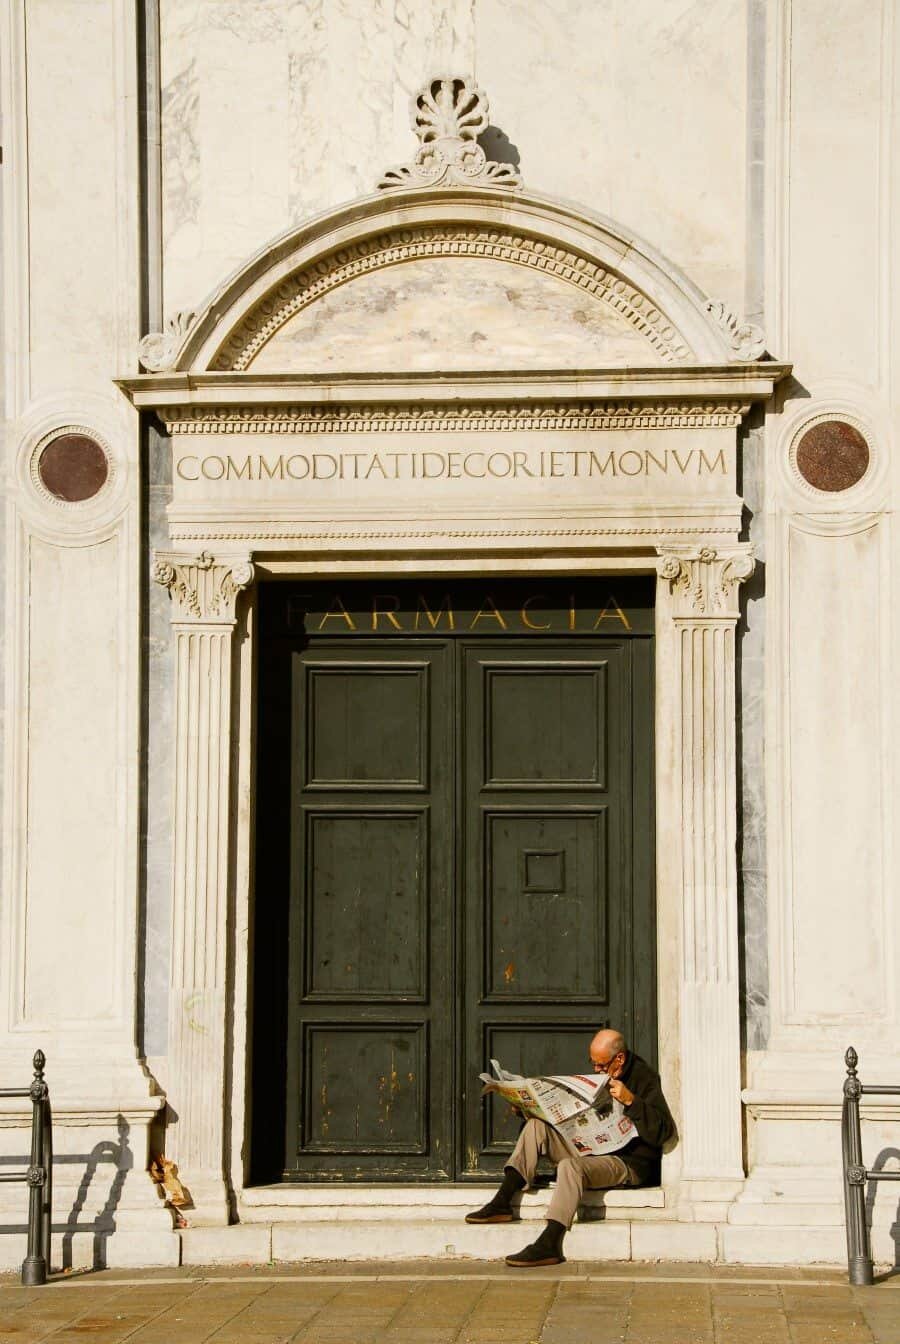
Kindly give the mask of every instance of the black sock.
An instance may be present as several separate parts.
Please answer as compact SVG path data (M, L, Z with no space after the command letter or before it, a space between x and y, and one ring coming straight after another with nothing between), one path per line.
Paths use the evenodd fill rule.
M514 1167L505 1167L501 1184L491 1202L500 1208L509 1208L512 1196L528 1184Z
M534 1244L544 1251L549 1254L561 1254L563 1239L567 1230L562 1223L552 1219L547 1221L546 1225Z

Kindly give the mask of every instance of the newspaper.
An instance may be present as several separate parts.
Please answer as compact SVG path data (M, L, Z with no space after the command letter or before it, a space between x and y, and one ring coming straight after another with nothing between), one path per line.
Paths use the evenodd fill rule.
M634 1123L625 1115L623 1105L610 1095L606 1075L543 1076L524 1078L508 1072L492 1059L493 1076L485 1073L478 1075L485 1085L483 1094L495 1093L529 1117L550 1123L578 1155L597 1156L616 1152L638 1135Z

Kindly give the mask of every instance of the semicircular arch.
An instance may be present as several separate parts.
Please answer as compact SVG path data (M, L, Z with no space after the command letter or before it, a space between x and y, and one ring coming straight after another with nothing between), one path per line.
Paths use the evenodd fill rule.
M743 326L720 304L713 304L678 268L613 222L564 203L525 192L510 194L456 188L421 190L369 197L322 215L273 241L226 281L188 322L170 329L174 359L166 366L180 372L251 372L265 350L264 365L270 373L278 366L278 338L305 313L334 314L338 293L354 303L354 286L377 284L385 272L406 266L408 273L466 258L486 276L513 267L529 272L533 283L577 293L578 314L584 321L584 310L623 332L621 362L640 366L714 364L753 359L763 353L757 329ZM527 336L529 317L527 302L521 321ZM600 342L594 367L605 363Z

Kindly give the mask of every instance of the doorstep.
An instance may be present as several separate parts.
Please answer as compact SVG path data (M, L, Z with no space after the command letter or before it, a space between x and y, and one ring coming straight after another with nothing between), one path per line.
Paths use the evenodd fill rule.
M237 1195L240 1223L321 1222L382 1222L455 1220L488 1201L493 1191L493 1186L464 1184L422 1185L381 1183L359 1184L337 1182L314 1184L283 1183L246 1188ZM661 1187L585 1192L579 1221L586 1222L666 1218L666 1191ZM544 1221L553 1190L543 1187L522 1196L518 1215L522 1221Z
M534 1239L537 1229L534 1224L466 1225L461 1213L451 1219L446 1212L442 1219L411 1218L387 1224L379 1219L340 1221L245 1223L222 1228L200 1227L180 1231L182 1265L244 1264L281 1262L429 1260L433 1261L486 1260L500 1261ZM721 1256L716 1225L669 1222L641 1223L622 1219L614 1221L576 1222L566 1239L565 1254L571 1262L626 1262L632 1260L658 1260L715 1263Z

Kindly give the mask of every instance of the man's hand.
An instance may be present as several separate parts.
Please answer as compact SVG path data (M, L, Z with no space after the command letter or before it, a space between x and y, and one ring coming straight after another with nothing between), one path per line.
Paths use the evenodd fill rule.
M608 1083L609 1093L624 1106L629 1106L634 1099L634 1095L619 1079L610 1079Z

